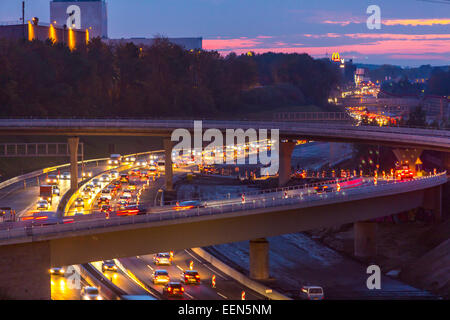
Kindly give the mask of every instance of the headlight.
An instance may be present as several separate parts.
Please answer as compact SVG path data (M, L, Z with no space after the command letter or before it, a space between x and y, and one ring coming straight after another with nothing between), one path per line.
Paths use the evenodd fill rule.
M102 300L102 298L99 294L99 297L98 295L96 299L98 300Z

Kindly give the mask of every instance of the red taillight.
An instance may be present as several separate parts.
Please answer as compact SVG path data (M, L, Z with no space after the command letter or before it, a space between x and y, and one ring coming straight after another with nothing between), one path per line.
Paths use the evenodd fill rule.
M30 217L24 217L23 216L22 221L30 220L33 220L35 218L32 216L28 216Z
M170 293L172 291L172 287L169 287L168 290Z
M48 216L40 216L42 217L37 217L34 219L39 220L43 220L48 218Z
M74 219L64 219L63 222L65 224L69 223L73 223L74 221Z
M184 292L184 287L181 287L181 291Z
M198 275L195 276L197 279L201 277Z

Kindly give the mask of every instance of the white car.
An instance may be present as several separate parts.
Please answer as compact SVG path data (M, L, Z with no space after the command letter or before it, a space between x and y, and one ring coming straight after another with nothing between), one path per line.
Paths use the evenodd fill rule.
M40 210L48 210L50 207L50 205L48 201L46 200L39 200L37 203L37 209Z
M109 199L110 200L112 199L111 192L109 189L103 189L101 192L101 197L104 197Z
M324 299L324 295L323 288L319 286L303 286L301 289L301 294L302 298L310 300L322 300Z
M102 182L109 182L110 180L110 176L107 174L103 174L100 178L99 180Z
M63 172L61 175L60 179L65 180L70 180L71 174L70 176L70 172Z
M92 185L95 187L93 188L100 188L101 186L100 180L96 178L97 179L93 179L92 181Z
M84 301L85 300L102 300L101 296L100 296L98 288L89 286L86 286L82 288L81 295Z
M110 171L110 178L113 179L117 179L119 176L119 172L115 170L111 170L113 171Z
M135 163L136 166L145 166L147 165L147 161L146 160L142 160L141 158L141 160L137 160Z

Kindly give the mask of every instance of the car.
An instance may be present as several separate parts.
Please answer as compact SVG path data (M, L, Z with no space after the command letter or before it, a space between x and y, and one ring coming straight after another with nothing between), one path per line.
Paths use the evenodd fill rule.
M39 200L37 203L37 209L40 210L48 210L50 207L50 205L48 201L46 200Z
M171 254L166 252L164 253L158 253L153 256L153 261L155 265L171 265L172 263L172 257L169 255Z
M323 288L319 286L303 286L301 289L300 294L301 298L311 300L322 300L324 299L324 295Z
M105 188L110 191L110 192L113 197L116 193L118 188L116 187L118 186L113 185L109 185Z
M109 212L107 213L112 212L112 208L111 205L107 205L105 204L101 206L101 210L100 211L105 213L107 212Z
M333 192L333 188L331 186L327 185L322 185L314 187L314 191L315 190L317 194L321 194L331 192Z
M409 180L414 179L414 175L413 171L409 168L408 164L404 164L400 165L397 165L397 167L395 171L395 178L398 180Z
M117 271L117 267L114 261L115 260L104 260L102 264L102 272L109 271Z
M52 185L52 194L58 196L60 195L60 190L58 186L56 185Z
M46 183L52 185L57 184L59 183L59 179L57 175L53 174L52 175L48 175L46 179Z
M90 184L86 184L84 188L83 189L83 190L91 192L93 192L93 191L95 187L92 183L88 183Z
M82 198L85 200L89 200L91 197L91 193L89 192L83 192L82 194Z
M163 295L167 297L174 296L176 296L183 297L184 293L184 288L180 282L170 282L164 286L163 291Z
M137 187L135 183L131 183L127 186L129 187L123 192L127 191L125 192L130 192L135 191Z
M102 182L109 182L110 180L110 176L108 174L104 174L98 179Z
M142 205L138 205L135 201L130 201L126 207L125 206L125 210L128 210L129 214L127 215L130 215L130 213L134 215L140 215L145 214L147 213L147 209Z
M70 172L63 172L60 177L61 180L70 180L71 174L70 176Z
M128 187L129 188L124 189L122 193L123 194L130 194L128 195L132 196L133 191L132 189Z
M126 190L124 191L123 191L121 196L119 197L121 198L123 197L129 199L127 200L131 200L132 196L132 194L128 189L128 191Z
M128 173L129 175L134 176L139 176L140 174L140 169L135 168L135 169L130 170Z
M129 178L128 174L121 174L120 176L120 180L118 180L122 183L129 183Z
M126 209L124 208L128 205L128 201L124 199L119 199L117 203L119 210L121 210Z
M112 197L111 193L111 190L110 190L106 188L102 190L101 193L101 197L105 197L109 199L110 201Z
M73 219L67 218L59 218L56 213L57 212L45 211L35 211L37 212L33 212L32 216L27 216L22 218L22 221L27 221L27 223L31 223L32 226L37 226L54 225L60 223L66 223L73 222Z
M94 187L95 188L100 188L101 186L101 184L100 179L96 178L92 180L92 184Z
M149 170L141 170L141 177L146 178L150 176L150 174Z
M83 300L102 300L101 296L100 296L98 288L90 286L86 286L82 288L81 292L81 296Z
M196 284L200 284L200 276L196 270L186 270L182 272L180 278L181 276L181 281L185 284L192 284L190 283Z
M124 203L126 204L120 204L119 209L117 212L117 216L124 216L137 215L146 214L146 209L140 206L134 205L129 205L129 203Z
M155 270L152 275L152 280L154 284L165 284L169 283L170 279L169 275L167 271L162 269L158 269L160 270Z
M65 269L61 267L54 267L49 270L49 272L53 275L58 275L63 276L65 273Z
M117 179L119 176L119 172L115 170L111 170L109 174L111 179Z
M124 157L122 162L127 164L132 163L134 163L136 161L136 157L134 156L127 156L125 157Z
M205 208L207 205L207 203L203 201L195 200L191 200L187 201L177 202L176 206L172 208L177 211L183 210L187 210L195 208Z
M138 166L145 166L147 165L147 161L142 159L137 159L139 160L135 161L135 165Z
M156 176L158 174L158 170L156 166L150 166L149 170L148 171L148 175L151 176Z
M120 182L122 181L116 180L112 182L112 186L113 184L117 189L121 188L122 183Z
M103 197L103 196L99 198L98 201L98 206L101 207L101 205L108 205L110 204L110 200L106 197Z
M121 161L122 158L120 154L111 154L110 156L110 160L109 158L107 162L108 164L109 165L119 165Z
M74 201L74 206L77 208L81 207L84 208L84 199L82 198L76 198L75 203Z
M89 178L93 176L92 172L90 171L83 171L82 173L82 177L85 178Z

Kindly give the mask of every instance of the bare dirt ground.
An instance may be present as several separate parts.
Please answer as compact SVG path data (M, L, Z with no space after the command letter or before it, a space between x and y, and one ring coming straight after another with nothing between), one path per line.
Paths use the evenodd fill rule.
M398 270L398 279L413 286L429 291L450 300L450 218L440 223L424 222L420 221L395 223L389 222L378 223L377 234L378 256L370 260L380 266L383 273L393 271L393 278ZM327 229L315 230L307 233L314 239L318 240L329 247L357 260L363 261L353 255L354 244L353 233L353 224Z

